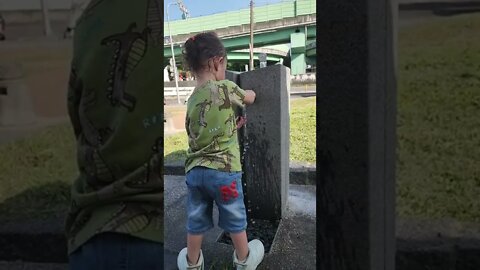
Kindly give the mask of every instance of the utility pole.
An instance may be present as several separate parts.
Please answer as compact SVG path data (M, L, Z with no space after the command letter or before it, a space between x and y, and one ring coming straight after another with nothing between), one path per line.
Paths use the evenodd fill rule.
M184 4L182 0L177 0L177 4L182 13L182 19L186 20L186 19L190 17L190 14L188 10Z
M173 38L172 37L170 28L169 9L170 5L178 5L178 3L172 3L174 2L167 4L166 16L167 14L167 23L169 35L169 40L171 49L172 57L172 62L173 66L172 66L174 73L175 80L175 84L177 96L177 103L180 104L181 104L179 91L178 81L178 77L176 64L174 50Z
M52 32L51 26L50 24L50 20L49 16L48 7L46 0L41 0L41 6L43 15L44 27L44 34L47 36L51 36Z
M253 46L254 48L253 41L253 29L254 25L253 10L254 1L252 0L250 2L250 66L249 71L254 70L254 66L253 51Z

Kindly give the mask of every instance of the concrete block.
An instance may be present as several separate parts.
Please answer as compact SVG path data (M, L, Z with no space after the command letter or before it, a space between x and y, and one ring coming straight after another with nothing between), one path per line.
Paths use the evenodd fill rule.
M226 71L225 79L226 77L226 79L231 81L237 84L237 85L239 84L240 76L241 72L231 71Z
M290 72L287 67L280 65L276 65L240 74L239 84L241 88L254 90L257 97L255 103L246 109L247 120L245 141L248 145L244 161L244 178L246 185L247 206L251 212L249 212L251 218L270 220L276 220L281 218L285 211L288 193L289 175L289 102Z

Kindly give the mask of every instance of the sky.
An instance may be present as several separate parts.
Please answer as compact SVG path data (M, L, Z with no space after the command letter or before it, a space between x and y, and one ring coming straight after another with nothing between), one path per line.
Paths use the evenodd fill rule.
M0 10L21 10L40 9L40 0L0 0ZM48 4L51 8L56 9L66 9L70 8L72 1L73 0L48 0Z
M190 17L195 17L235 10L249 8L250 0L183 0L184 4L187 8L190 13ZM181 19L181 12L176 5L170 5L169 13L170 17L170 20L176 20ZM254 0L254 4L259 6L267 4L272 4L287 0L260 0L256 1ZM175 2L177 0L164 0L164 4L165 20L166 18L166 11L168 3Z

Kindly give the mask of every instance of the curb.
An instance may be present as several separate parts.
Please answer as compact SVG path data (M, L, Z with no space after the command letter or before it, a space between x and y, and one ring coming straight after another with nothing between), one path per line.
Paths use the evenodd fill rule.
M316 167L313 165L292 162L290 165L290 184L305 185L316 185ZM175 175L179 176L181 175L185 175L184 162L182 161L177 161L173 162L169 162L164 165L164 175Z
M451 219L433 220L409 218L411 219L401 219L397 221L397 240L397 257L396 259L397 269L409 269L462 270L472 270L480 269L480 224L461 222Z
M0 221L0 261L20 261L44 263L64 263L68 261L67 252L67 242L63 230L64 218L67 213L59 213L54 216L44 220L29 220L25 219L19 220Z
M419 270L423 269L448 270L477 270L480 266L480 239L472 239L465 238L461 239L445 239L441 244L432 239L428 239L423 241L410 241L402 239L397 239L396 268L402 270Z
M435 11L442 10L453 9L464 8L462 9L476 8L480 7L480 2L476 1L431 1L417 2L413 1L411 2L399 3L399 10L406 11Z

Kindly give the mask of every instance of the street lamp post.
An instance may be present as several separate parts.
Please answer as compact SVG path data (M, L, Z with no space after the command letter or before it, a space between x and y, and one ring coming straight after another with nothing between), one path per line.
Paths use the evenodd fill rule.
M175 80L175 84L177 96L177 100L178 104L181 104L180 100L178 84L178 79L177 70L174 52L174 48L173 41L170 28L169 11L168 13L170 5L177 5L177 3L172 2L174 3L169 3L167 6L166 14L167 16L167 23L168 27L171 50L173 63L173 67Z

